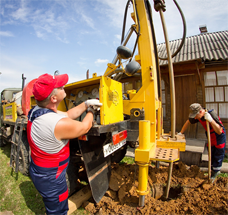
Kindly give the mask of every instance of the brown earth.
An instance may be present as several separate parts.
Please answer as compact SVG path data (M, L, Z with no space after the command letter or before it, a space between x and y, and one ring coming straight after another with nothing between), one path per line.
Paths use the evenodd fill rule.
M138 184L137 177L138 179L138 166L134 164L112 164L112 173L108 190L105 195L98 204L94 203L92 200L84 203L84 208L92 214L96 214L100 215L107 214L169 214L228 214L228 178L222 177L217 178L214 183L208 182L207 177L197 166L187 166L181 162L173 164L173 169L170 188L169 197L168 199L164 199L166 184L168 176L168 167L160 166L159 170L152 166L149 166L148 188L149 192L145 199L145 206L141 208L138 207L139 197L136 191Z

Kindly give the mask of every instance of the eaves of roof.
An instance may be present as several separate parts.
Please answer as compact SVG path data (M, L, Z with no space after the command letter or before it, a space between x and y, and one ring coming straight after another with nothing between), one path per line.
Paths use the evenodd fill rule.
M205 33L189 37L186 38L183 46L179 53L176 56L172 58L172 62L174 63L178 63L187 61L191 61L195 60L200 59L205 62L216 61L227 61L228 59L228 31L219 31L221 32ZM166 47L165 43L162 43L157 45L158 55L159 57L163 57L163 58L167 57L166 51ZM174 53L177 49L181 43L181 39L177 39L179 40L175 40L168 42L170 43L170 47L171 53ZM165 60L159 60L159 64L162 65L167 65L169 61Z

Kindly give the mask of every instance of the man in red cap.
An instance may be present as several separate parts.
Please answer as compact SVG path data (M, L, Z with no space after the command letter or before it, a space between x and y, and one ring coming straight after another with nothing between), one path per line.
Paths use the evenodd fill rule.
M207 131L206 120L209 122L210 130L211 145L212 171L211 178L213 182L220 173L220 171L222 166L222 162L224 158L225 152L226 136L226 132L224 127L220 118L213 109L206 112L206 111L201 105L197 103L194 103L190 105L189 110L189 118L185 123L182 128L180 133L178 133L178 135L182 135L186 130L190 124L194 124L195 123L200 122L206 131Z
M55 76L44 74L39 77L34 84L33 89L33 93L36 100L37 106L30 110L28 117L27 131L28 139L31 151L30 175L35 186L42 196L46 209L46 214L57 214L66 215L68 210L68 190L65 176L67 167L69 163L69 139L76 138L88 132L92 126L94 110L93 108L103 105L96 99L90 99L71 109L66 112L57 111L58 104L67 96L64 90L64 86L68 81L68 75L66 74ZM87 109L87 113L82 122L74 120L80 116Z

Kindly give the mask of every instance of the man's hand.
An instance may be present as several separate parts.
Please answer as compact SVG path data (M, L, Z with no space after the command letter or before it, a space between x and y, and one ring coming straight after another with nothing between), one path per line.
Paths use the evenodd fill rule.
M92 112L93 114L94 115L96 111L96 109L95 111L93 107L88 107L90 108L87 108L86 112L89 113L87 112Z
M211 115L207 112L205 112L204 117L208 122L212 122L213 119Z
M101 105L102 107L102 103L98 102L100 101L96 99L88 99L90 100L86 100L85 103L87 107L87 108L93 106L93 107L96 111Z

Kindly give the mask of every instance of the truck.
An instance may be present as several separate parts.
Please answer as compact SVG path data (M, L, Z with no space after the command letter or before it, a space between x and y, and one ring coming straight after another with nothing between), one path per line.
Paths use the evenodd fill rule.
M116 54L112 62L107 64L107 69L101 77L94 73L91 78L87 77L87 79L65 85L66 98L60 104L57 110L66 111L89 99L99 99L103 105L94 117L94 124L87 134L75 139L70 140L70 161L66 176L69 192L69 196L80 189L80 182L85 181L89 183L94 201L99 202L108 189L111 172L111 163L115 162L118 163L124 158L128 147L136 148L135 161L142 166L150 162L155 156L157 147L185 151L185 141L184 136L181 140L176 136L175 127L175 102L174 81L172 67L171 56L169 48L163 14L165 10L165 3L161 0L154 0L154 9L160 13L163 24L167 46L167 52L170 70L171 100L171 110L172 114L171 121L171 132L167 134L164 133L162 121L162 108L161 75L159 67L159 58L157 53L155 33L152 18L152 10L149 0L127 0L124 17L122 35L120 46L117 47ZM1 131L2 129L1 141L11 143L10 165L17 171L21 171L23 174L28 175L29 158L29 145L27 139L27 132L26 128L28 111L36 104L32 93L32 89L35 79L25 85L22 94L22 102L21 107L23 112L22 116L17 114L17 105L15 101L5 104L2 103L3 115L1 119ZM131 15L133 22L128 32L125 34L126 19L128 12L129 5L132 5L133 11ZM135 32L134 48L132 50L127 47L129 40ZM145 149L142 142L139 147L144 138L148 143ZM140 122L146 122L147 126L140 128ZM82 120L86 114L82 114L77 120ZM145 191L139 191L139 195L145 196ZM179 7L175 0L175 4Z

